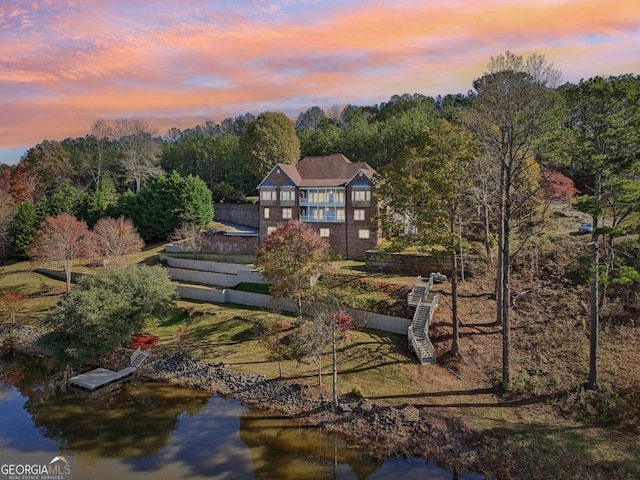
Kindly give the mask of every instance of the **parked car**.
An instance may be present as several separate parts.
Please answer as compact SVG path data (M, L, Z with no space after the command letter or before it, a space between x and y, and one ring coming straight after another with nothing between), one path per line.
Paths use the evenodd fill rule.
M433 278L433 283L442 283L448 280L447 276L439 272L433 272L430 274L430 278Z
M592 223L588 222L581 224L578 229L578 233L581 234L587 234L592 233L593 229L593 227Z

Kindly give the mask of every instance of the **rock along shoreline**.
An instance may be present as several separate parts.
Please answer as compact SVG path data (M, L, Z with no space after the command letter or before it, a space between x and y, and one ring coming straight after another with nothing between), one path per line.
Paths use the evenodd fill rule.
M409 456L435 459L450 467L480 471L473 436L455 421L444 421L438 417L429 417L424 409L419 411L418 418L407 419L401 408L380 405L349 394L340 396L338 408L334 408L328 394L315 392L311 387L286 380L270 379L262 375L227 369L224 364L207 362L182 355L165 353L153 358L138 370L138 375L145 378L191 388L196 388L237 400L248 406L297 420L302 423L319 427L329 432L338 433L349 438L360 448L377 458Z

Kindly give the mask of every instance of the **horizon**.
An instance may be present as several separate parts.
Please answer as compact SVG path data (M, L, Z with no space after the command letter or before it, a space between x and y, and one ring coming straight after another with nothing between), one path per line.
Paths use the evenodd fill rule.
M392 6L379 0L366 1L256 0L210 2L191 0L187 5L164 1L118 0L107 4L91 1L79 4L66 0L51 3L23 5L20 1L0 3L0 39L3 45L0 74L0 163L16 164L28 149L43 141L85 136L96 119L143 118L165 133L171 127L186 129L209 120L216 122L249 112L281 111L292 119L314 105L326 109L336 104L375 105L397 95L418 93L433 97L469 92L473 81L482 75L491 58L509 50L518 55L541 53L563 73L562 84L592 77L640 73L640 11L635 0L621 0L613 7L594 0L542 0L533 5L523 0L493 0L480 4L472 0L400 0Z

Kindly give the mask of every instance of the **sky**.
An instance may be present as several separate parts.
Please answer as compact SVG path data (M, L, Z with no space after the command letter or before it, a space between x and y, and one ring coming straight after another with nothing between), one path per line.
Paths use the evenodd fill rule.
M169 127L188 128L208 120L218 121L248 112L281 111L293 118L314 104L324 108L342 104L369 105L387 101L393 94L418 93L433 96L468 92L474 80L482 75L491 57L509 51L523 55L539 52L563 72L563 81L577 82L597 75L640 74L640 2L636 0L181 0L0 0L0 162L15 164L27 149L45 140L85 136L96 119L141 118L165 132Z

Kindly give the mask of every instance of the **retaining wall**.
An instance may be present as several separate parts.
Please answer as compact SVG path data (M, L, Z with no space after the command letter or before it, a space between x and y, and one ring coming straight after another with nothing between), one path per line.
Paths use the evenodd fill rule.
M267 309L275 307L283 311L292 313L296 311L296 301L291 299L275 299L270 295L227 289L218 289L214 288L183 285L178 285L178 292L182 298L217 303L233 303ZM353 315L355 322L366 327L403 335L407 335L408 328L411 323L410 319L380 314L354 309L348 309L349 314Z
M451 262L449 258L424 255L413 255L394 253L385 253L368 251L365 255L365 270L370 271L394 273L399 273L409 275L420 275L428 277L431 272L440 272L451 277Z

